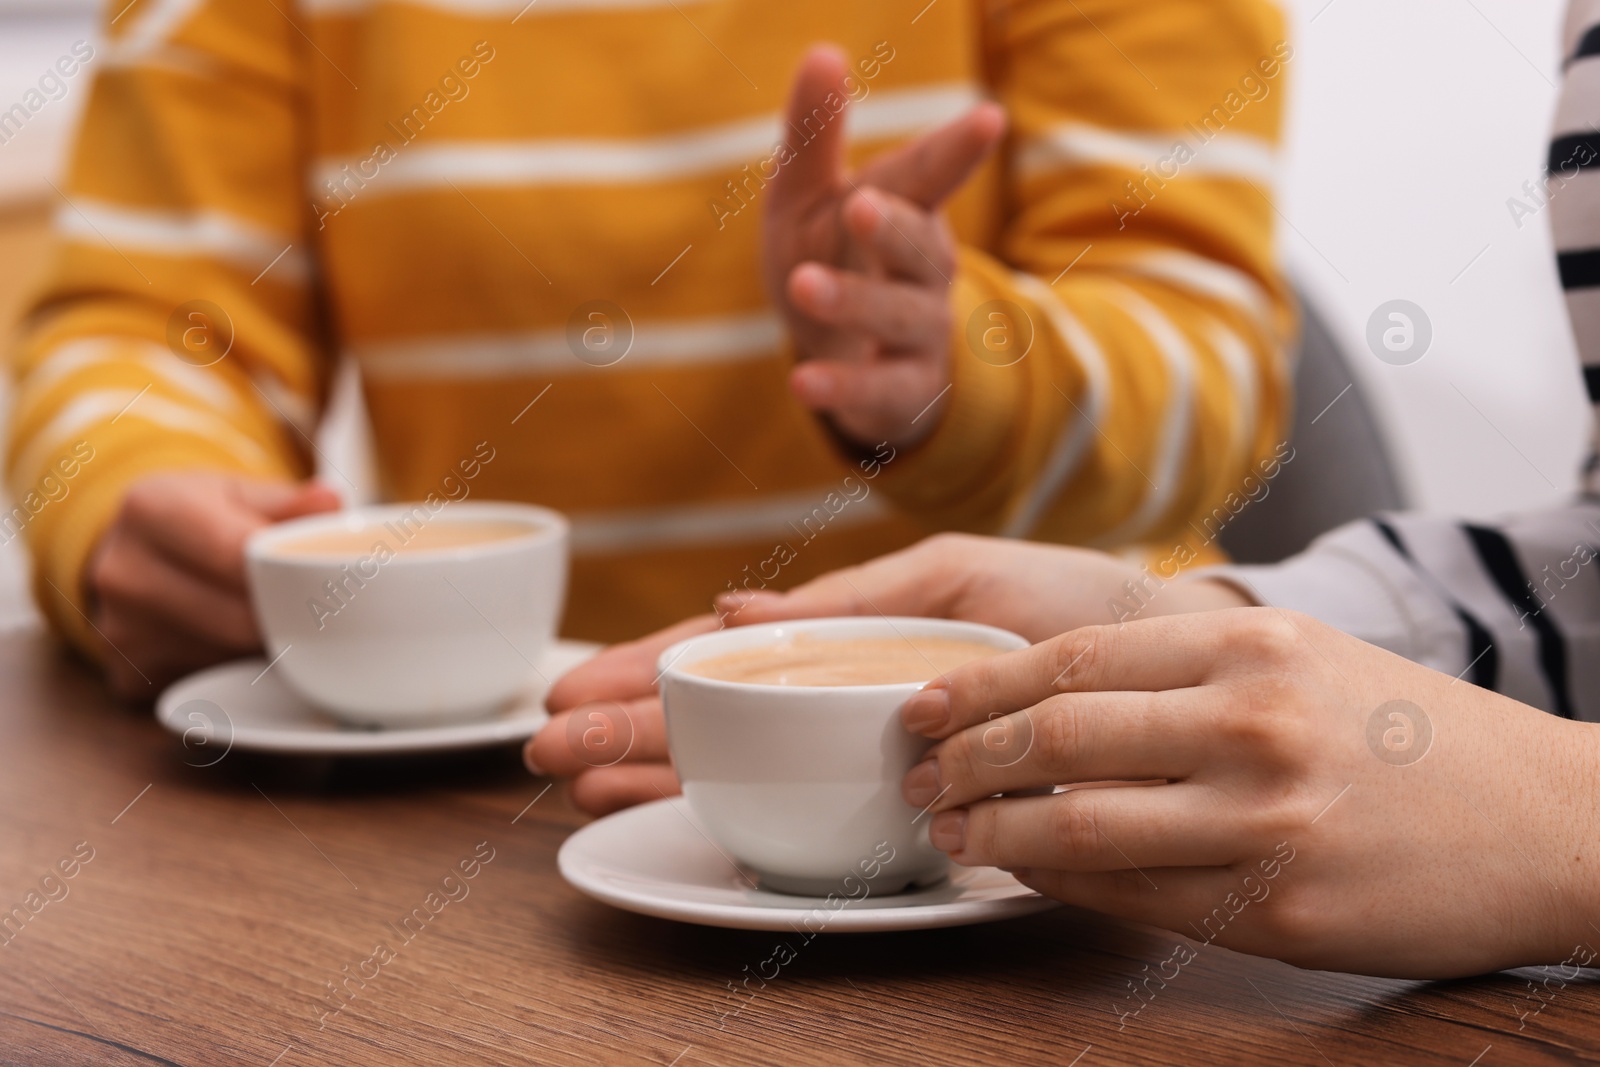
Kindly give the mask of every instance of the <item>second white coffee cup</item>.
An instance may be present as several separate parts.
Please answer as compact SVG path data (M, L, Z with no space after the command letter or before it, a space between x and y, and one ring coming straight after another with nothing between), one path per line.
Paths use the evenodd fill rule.
M693 638L667 649L658 660L669 750L690 807L712 837L769 888L795 894L856 896L852 884L873 896L939 880L947 871L948 859L928 842L929 817L904 802L900 781L933 743L903 728L898 708L925 683L833 686L780 685L713 679L685 670L709 658L804 636L834 640L934 637L983 643L1005 652L1028 646L1024 637L989 626L940 619L861 617L816 619L732 628Z
M246 544L246 562L254 609L273 668L305 699L345 719L369 725L404 726L487 715L537 680L538 663L554 636L565 598L569 524L559 512L523 504L459 501L434 511L424 504L367 507L297 519L260 530ZM470 527L494 527L496 537L474 541ZM407 541L447 545L408 551Z

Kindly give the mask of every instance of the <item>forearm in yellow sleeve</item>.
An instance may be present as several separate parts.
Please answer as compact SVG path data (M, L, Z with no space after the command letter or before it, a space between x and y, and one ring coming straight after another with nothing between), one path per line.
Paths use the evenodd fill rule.
M16 393L8 427L6 475L15 508L0 519L0 539L24 538L32 551L37 602L54 627L92 656L108 654L90 623L85 568L133 482L157 473L204 470L286 479L305 475L304 434L310 433L328 378L318 308L311 286L312 250L304 188L306 37L272 5L212 0L167 16L138 7L124 15L107 8L106 39L60 191L55 254L9 358Z
M1158 0L1135 6L1108 0L1022 0L995 29L989 44L1000 57L994 88L1012 120L1003 152L1006 214L961 257L961 279L953 290L952 384L942 422L931 438L890 465L885 489L926 524L1105 547L1169 541L1238 487L1283 431L1293 317L1286 287L1273 257L1270 172L1281 119L1282 86L1293 52L1284 41L1281 13L1257 0ZM1003 339L1008 321L1027 353L1012 366L984 337ZM984 203L952 202L951 213L982 220L997 194L986 185ZM1102 32L1124 43L1125 56L1108 55Z

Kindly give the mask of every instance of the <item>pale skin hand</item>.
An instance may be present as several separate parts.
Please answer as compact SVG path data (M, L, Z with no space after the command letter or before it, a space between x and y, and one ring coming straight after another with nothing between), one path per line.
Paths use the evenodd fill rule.
M86 577L92 620L106 644L101 656L111 688L121 697L152 700L164 685L196 669L258 650L261 642L250 606L244 568L244 542L254 531L271 523L340 507L339 497L324 485L266 481L206 472L153 475L134 483L91 558Z
M868 446L884 441L901 448L918 443L937 427L950 380L951 313L948 289L956 273L956 245L938 209L998 144L1005 125L1001 108L984 103L960 118L876 159L853 176L844 167L846 109L833 116L825 100L848 100L843 83L849 67L837 49L822 47L808 52L795 79L788 107L789 128L815 134L808 144L793 143L794 157L783 164L766 195L762 259L768 292L784 314L800 358L789 383L798 399L854 442ZM813 116L818 108L830 118L818 134Z
M1075 628L1115 619L1107 601L1127 599L1125 583L1145 580L1141 569L1124 560L1093 550L963 534L940 534L861 565L832 572L783 594L756 589L723 594L717 598L718 612L729 626L796 618L877 614L948 618L997 626L1038 642ZM1246 605L1252 602L1230 586L1210 581L1171 581L1159 588L1145 586L1148 605L1142 615L1183 613Z
M863 565L830 573L784 594L766 592L726 594L717 599L717 614L696 617L643 639L611 647L557 681L547 702L555 718L525 747L526 761L535 772L571 779L574 804L595 816L678 792L678 784L668 761L662 712L656 692L657 661L662 651L681 639L724 626L810 617L886 614L953 618L996 625L1035 641L1111 617L1106 600L1124 595L1124 582L1142 577L1133 565L1099 552L1002 539L943 533ZM1157 591L1144 613L1178 613L1241 605L1250 602L1230 586L1208 581L1176 581ZM625 746L627 757L614 763L617 751Z
M1026 885L1065 902L1305 967L1436 979L1569 959L1578 943L1600 939L1595 842L1600 831L1600 728L1561 719L1421 667L1299 615L1253 608L1081 629L1022 651L969 665L932 684L901 709L907 727L942 741L902 784L908 804L932 807L931 839L959 864L1011 868ZM1366 738L1373 710L1397 698L1415 703L1432 722L1432 747L1412 763L1379 758ZM1109 781L1129 784L1032 796L996 796L1050 785ZM1291 856L1266 880L1261 862ZM1205 931L1194 925L1216 913L1224 917Z
M524 746L525 762L533 773L571 779L570 794L574 806L594 816L679 793L679 785L668 758L664 720L656 687L658 654L676 641L718 628L715 615L697 616L639 640L612 646L556 681L546 701L552 720ZM615 762L616 748L626 748L626 757Z

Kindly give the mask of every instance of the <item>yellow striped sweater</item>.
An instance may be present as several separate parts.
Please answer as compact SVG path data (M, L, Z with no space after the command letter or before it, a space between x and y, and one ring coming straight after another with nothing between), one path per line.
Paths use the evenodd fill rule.
M40 602L57 625L85 645L83 566L130 482L152 472L190 467L303 478L315 460L307 446L339 356L360 365L385 497L421 499L484 443L495 454L470 487L474 496L540 501L574 517L575 570L565 632L597 640L630 636L704 608L713 593L754 582L782 587L947 527L1108 546L1179 541L1272 450L1283 432L1291 311L1272 256L1271 174L1290 50L1276 6L1260 0L824 0L794 5L734 0L119 0L106 12L108 43L88 61L94 88L56 214L59 251L17 345L8 475L33 552ZM805 47L833 40L852 61L847 123L853 164L993 97L1011 118L1005 145L947 207L962 253L953 288L952 388L938 429L917 448L849 458L786 390L792 352L759 280L760 197L780 133L779 110Z

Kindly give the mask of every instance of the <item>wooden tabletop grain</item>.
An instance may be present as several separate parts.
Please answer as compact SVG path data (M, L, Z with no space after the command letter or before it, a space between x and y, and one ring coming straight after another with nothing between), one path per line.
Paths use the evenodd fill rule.
M506 750L431 759L326 761L226 755L186 748L143 711L119 706L38 632L0 635L0 912L0 1064L115 1064L629 1064L684 1067L755 1064L1302 1064L1320 1067L1398 1063L1462 1067L1600 1061L1600 991L1567 973L1524 971L1438 985L1309 972L1070 909L988 926L918 933L825 936L801 947L779 976L751 995L733 992L782 935L707 929L623 913L583 897L560 879L555 850L582 819ZM1163 968L1180 944L1193 961Z

